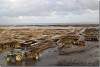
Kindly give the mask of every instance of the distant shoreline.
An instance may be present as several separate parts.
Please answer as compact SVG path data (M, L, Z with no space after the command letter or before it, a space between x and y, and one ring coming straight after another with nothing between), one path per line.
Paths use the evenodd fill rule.
M43 27L53 26L58 27L62 27L71 26L78 27L83 26L84 27L91 26L95 27L100 25L98 24L69 24L65 25L61 24L63 25L0 25L0 27L11 27L9 26L17 27L24 27L29 26L30 28L30 26Z

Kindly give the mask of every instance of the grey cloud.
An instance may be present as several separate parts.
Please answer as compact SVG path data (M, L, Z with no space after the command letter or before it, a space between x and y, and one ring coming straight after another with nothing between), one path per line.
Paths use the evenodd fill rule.
M69 12L76 13L80 13L85 12L83 11L89 9L92 10L98 10L98 1L96 0L41 0L43 1L39 0L29 0L31 1L27 0L15 0L18 2L14 3L9 2L9 0L0 0L0 16L43 16L50 15L50 13L52 13L54 11L58 12L56 13L59 14L61 13L66 15L68 11Z
M36 24L43 23L58 23L65 22L63 23L70 22L68 23L81 22L88 22L86 21L91 22L98 23L99 18L98 13L99 15L99 0L15 0L15 2L11 2L10 0L0 0L0 24L31 24L31 23L35 24L38 23ZM27 18L23 18L23 16L27 16ZM28 18L32 16L33 16L33 18ZM22 16L20 19L19 16Z

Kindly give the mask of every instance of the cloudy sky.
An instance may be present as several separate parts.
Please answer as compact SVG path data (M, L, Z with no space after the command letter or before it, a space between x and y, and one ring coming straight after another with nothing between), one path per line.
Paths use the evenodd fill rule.
M94 23L98 24L99 22L99 0L0 0L0 25L15 24L59 24L63 23L70 24L75 23L73 24L80 23L82 24L87 23L91 23L96 24Z

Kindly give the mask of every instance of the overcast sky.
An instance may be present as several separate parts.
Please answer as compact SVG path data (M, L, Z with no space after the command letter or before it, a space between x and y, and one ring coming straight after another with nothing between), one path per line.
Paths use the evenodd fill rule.
M0 0L0 25L15 24L53 24L64 23L68 24L75 23L73 24L78 23L83 23L81 24L88 23L94 23L98 24L99 22L99 0Z

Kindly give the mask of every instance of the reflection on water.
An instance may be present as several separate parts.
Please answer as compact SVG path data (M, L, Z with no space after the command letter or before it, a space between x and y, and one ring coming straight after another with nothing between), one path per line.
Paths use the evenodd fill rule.
M29 57L31 58L28 57L16 55L13 57L11 56L13 55L8 56L7 54L6 61L7 66L30 66L35 65L35 62L36 64L39 60L40 55L39 57L39 55L37 55L34 57ZM7 60L8 59L10 60Z
M35 65L36 62L40 60L30 59L26 59L26 60L18 62L12 63L7 63L8 66L30 66Z

